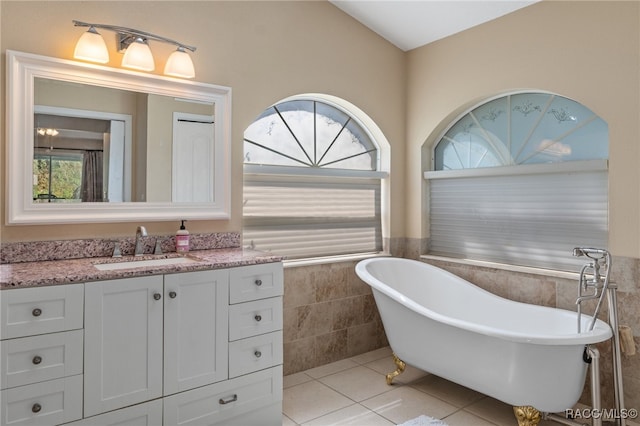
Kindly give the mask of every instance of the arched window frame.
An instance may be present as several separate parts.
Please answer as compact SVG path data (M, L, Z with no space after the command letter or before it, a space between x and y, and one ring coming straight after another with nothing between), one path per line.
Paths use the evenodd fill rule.
M548 92L513 92L491 98L466 110L450 123L432 144L431 169L423 173L428 185L429 227L428 254L443 257L564 271L576 271L581 262L572 257L572 248L576 246L593 246L606 248L608 241L608 130L605 122L586 107L570 99ZM572 159L569 143L564 145L561 137L556 141L563 152L555 151L560 161L529 161L536 164L515 164L518 157L525 150L522 144L514 150L518 155L512 155L509 147L496 147L495 163L478 167L434 170L440 160L439 168L444 168L443 156L437 153L439 144L447 140L447 134L473 113L497 100L508 99L518 95L525 100L527 95L548 97L549 101L546 105L530 109L538 114L536 126L542 121L543 114L551 114L560 123L570 115L559 118L558 111L550 111L551 102L555 96L578 106L595 115L587 121L599 120L593 134L606 130L605 138L581 137L591 143L602 143L591 153L582 151ZM553 146L554 140L539 145L541 150ZM530 160L537 155L531 149L523 158ZM529 139L534 132L535 127L523 130ZM523 108L506 102L509 108ZM487 153L478 153L477 159Z
M365 132L369 140L375 147L377 154L373 170L361 170L302 166L298 167L267 164L244 164L245 193L250 191L246 185L258 182L266 185L270 183L298 185L331 185L343 182L352 185L370 185L372 181L376 181L378 198L377 204L379 227L378 244L374 250L365 250L345 251L339 249L329 253L313 253L313 250L300 249L301 253L284 253L286 259L293 259L299 262L319 262L362 257L388 252L389 242L389 181L390 153L389 144L383 133L371 118L356 106L335 96L313 93L288 97L274 104L278 105L291 101L309 101L323 103L344 113ZM244 221L243 228L244 246L280 254L278 250L256 244L251 238L249 224L256 221L248 216L244 207L243 216ZM251 202L245 198L244 204Z

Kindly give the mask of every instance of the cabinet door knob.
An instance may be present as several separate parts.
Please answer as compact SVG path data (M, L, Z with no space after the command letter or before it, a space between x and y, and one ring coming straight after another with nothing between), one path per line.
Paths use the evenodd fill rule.
M237 394L233 394L232 396L225 398L220 398L219 400L219 404L224 405L233 402L237 401L238 397Z
M33 413L37 413L41 411L42 407L39 403L35 403L34 405L33 403L32 409L31 409Z
M170 293L169 291L169 297L173 299L177 297L177 293L175 291L171 291Z
M42 314L42 310L39 308L35 308L34 310L33 308L32 315L35 317L37 317L41 315Z
M254 354L256 358L260 358L262 355L263 354L259 351L257 349L254 353Z
M261 315L257 314L254 317L255 321L260 322L262 319Z
M38 356L34 356L33 360L32 358L32 363L35 365L37 365L41 363L42 361L42 357Z
M262 280L260 279L256 279L254 282L256 286L261 286L262 284Z
M161 298L161 294L159 293L155 293L153 296L154 299L156 300L160 300Z

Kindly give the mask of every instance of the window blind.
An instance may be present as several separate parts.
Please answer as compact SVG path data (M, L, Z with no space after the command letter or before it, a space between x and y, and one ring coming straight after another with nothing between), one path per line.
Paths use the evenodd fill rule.
M244 218L243 231L244 246L274 253L290 259L361 253L378 252L382 250L380 199L381 180L375 178L365 179L327 177L276 176L245 173L243 214Z
M577 271L584 261L572 257L572 249L577 246L606 248L608 235L608 184L606 161L596 162L587 162L586 170L581 170L570 163L547 165L539 168L524 166L509 168L509 175L483 175L483 169L477 169L456 175L439 172L427 172L424 176L429 180L430 214L430 254L568 271ZM522 172L514 173L518 169Z

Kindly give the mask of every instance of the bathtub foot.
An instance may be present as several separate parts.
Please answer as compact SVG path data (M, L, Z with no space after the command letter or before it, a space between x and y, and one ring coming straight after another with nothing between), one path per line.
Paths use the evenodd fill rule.
M386 375L386 381L388 385L391 385L394 378L404 372L406 365L406 363L401 360L394 354L393 355L393 359L396 366L397 367L395 371Z
M513 407L513 410L518 422L518 426L537 426L540 421L542 417L540 412L532 406L519 406L517 407Z

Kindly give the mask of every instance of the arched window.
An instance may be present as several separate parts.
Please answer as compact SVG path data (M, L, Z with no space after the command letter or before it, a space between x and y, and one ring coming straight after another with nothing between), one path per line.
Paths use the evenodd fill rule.
M387 175L380 170L380 148L368 130L359 120L343 108L326 100L298 98L278 103L267 109L244 131L244 172L243 237L245 246L282 255L292 259L351 254L382 252L381 199L381 179Z
M607 123L583 105L559 95L535 92L513 94L490 100L468 111L449 126L433 149L433 170L424 173L429 185L430 254L560 270L574 270L579 263L571 257L573 247L585 245L606 248L608 236L608 193L607 184L608 128Z

